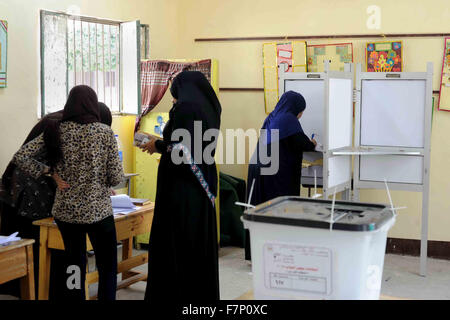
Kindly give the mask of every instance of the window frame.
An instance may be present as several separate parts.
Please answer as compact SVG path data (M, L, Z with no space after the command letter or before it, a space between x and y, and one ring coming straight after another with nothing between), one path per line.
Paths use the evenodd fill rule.
M141 55L141 60L145 60L150 59L150 42L149 38L150 28L148 24L140 24L140 32L143 33L144 33L144 56Z
M119 111L112 111L113 115L129 115L130 113L123 112L123 86L122 81L123 77L122 66L122 38L121 25L127 22L87 16L74 15L63 12L47 10L42 9L40 12L40 68L40 104L41 104L38 118L42 118L46 115L45 84L45 65L44 61L45 53L44 37L45 25L45 21L44 17L49 16L53 16L64 17L75 21L78 20L84 23L91 23L100 24L118 27L118 45L118 61L119 65L118 72L118 85ZM144 50L146 59L149 53L149 25L140 23L137 19L138 26L137 30L138 34L137 52L139 60L143 59L140 57L142 44L140 32L145 31L144 42L145 48ZM66 39L66 96L68 96L69 90L69 49L68 45L69 39L69 32L67 27L65 35ZM135 115L139 115L141 111L140 82L140 68L138 68L138 102L137 111ZM83 60L83 47L81 53Z

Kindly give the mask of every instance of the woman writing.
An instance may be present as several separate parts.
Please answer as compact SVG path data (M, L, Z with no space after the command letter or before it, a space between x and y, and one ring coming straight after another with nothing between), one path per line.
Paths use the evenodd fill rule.
M318 143L313 139L309 139L304 133L299 121L306 107L306 102L302 95L293 91L289 91L284 93L274 109L265 120L262 129L266 130L266 134L262 134L248 169L247 191L248 201L253 205L257 205L280 196L287 196L291 195L296 196L300 195L301 176L301 172L303 156L303 151L313 151ZM269 175L263 175L261 169L267 165L262 164L259 155L259 150L263 147L270 152L274 143L278 144L279 151L278 164L278 170L275 174ZM246 241L246 260L250 260L249 241ZM272 137L275 130L278 130L278 139L274 141ZM254 180L254 185L252 194L250 196L250 190Z
M158 152L162 154L158 170L157 187L154 216L150 237L149 246L148 280L145 299L151 301L163 299L190 299L219 300L218 251L216 220L214 201L217 194L217 173L214 158L216 138L211 149L212 162L195 159L193 150L199 150L203 153L211 142L202 141L203 134L210 129L216 129L217 133L220 127L221 106L214 91L205 76L201 72L186 71L179 74L173 81L171 88L174 103L169 115L169 120L164 129L163 140L153 139L142 148L150 153ZM190 141L178 141L174 133L180 130L190 135ZM182 153L185 162L178 164L174 159ZM200 130L194 130L196 123Z
M85 296L86 246L86 234L88 234L94 249L99 275L99 283L98 296L99 300L114 300L117 286L117 261L116 234L110 198L110 188L123 180L123 171L114 134L110 127L100 122L100 112L96 93L87 86L76 86L71 90L60 122L52 122L41 135L23 146L14 156L13 161L18 167L36 179L43 175L52 173L60 178L52 212L63 239L68 264L78 266L81 277L81 286L68 291L68 298L83 300ZM46 149L50 165L44 164L33 157Z

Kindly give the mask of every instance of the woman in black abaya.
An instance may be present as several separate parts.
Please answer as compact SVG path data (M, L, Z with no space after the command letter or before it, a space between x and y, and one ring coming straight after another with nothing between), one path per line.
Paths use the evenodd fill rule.
M169 115L169 120L164 129L163 140L154 138L142 148L150 153L157 152L162 154L158 170L157 187L154 216L149 243L148 279L145 299L149 301L162 300L219 300L218 248L215 206L214 202L217 194L217 174L214 156L220 122L221 106L213 89L202 73L193 71L186 71L179 74L172 83L171 92L174 98L174 103ZM178 129L184 129L191 134L191 141L180 141L171 134ZM194 159L194 150L210 153L212 160L209 165L202 159ZM203 141L203 135L207 129L216 129L214 142ZM175 164L173 155L182 155L184 160L190 163ZM197 136L194 137L194 122L200 125L196 131Z

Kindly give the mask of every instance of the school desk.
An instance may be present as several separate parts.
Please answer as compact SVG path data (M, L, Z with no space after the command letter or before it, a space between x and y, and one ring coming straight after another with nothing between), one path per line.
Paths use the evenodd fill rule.
M2 284L12 280L20 278L21 296L22 300L35 300L34 270L33 257L33 246L34 240L23 239L21 240L12 242L6 246L0 246L0 284Z
M117 284L117 289L121 289L129 286L134 283L147 280L147 274L135 271L130 271L131 269L148 262L148 253L132 256L133 237L150 231L153 217L154 207L154 202L140 208L136 211L127 215L115 215L115 223L117 236L117 240L122 242L122 261L118 263L118 273L122 273L122 280ZM38 290L38 300L47 300L49 295L50 259L50 249L64 250L64 246L62 237L53 218L46 218L33 223L40 227L39 275ZM85 285L86 291L86 299L96 299L96 296L89 297L88 285L98 282L99 276L97 271L92 272L87 272ZM87 250L93 250L91 244L87 236Z

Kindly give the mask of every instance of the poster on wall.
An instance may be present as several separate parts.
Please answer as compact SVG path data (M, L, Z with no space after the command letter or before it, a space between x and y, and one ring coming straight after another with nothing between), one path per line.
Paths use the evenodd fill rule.
M324 61L327 60L330 62L330 70L337 71L344 71L345 63L353 63L353 47L352 43L339 43L335 44L308 45L307 50L308 72L324 72Z
M289 41L289 43L281 43L277 44L277 66L279 67L283 67L284 71L287 72L292 72L292 66L293 50L292 45Z
M402 72L403 68L403 61L402 52L403 48L402 41L384 41L382 42L368 42L366 45L366 68L367 72Z
M278 90L278 71L280 67L287 72L306 72L306 42L302 41L290 41L284 42L263 43L263 67L265 106L266 114L269 114L274 108L279 99Z
M446 37L444 41L444 52L442 66L441 81L439 99L438 110L450 111L450 37Z
M7 28L7 21L1 20L0 21L0 88L5 88L7 85Z

